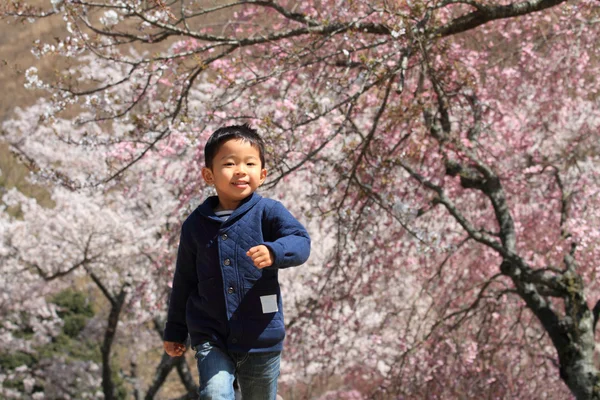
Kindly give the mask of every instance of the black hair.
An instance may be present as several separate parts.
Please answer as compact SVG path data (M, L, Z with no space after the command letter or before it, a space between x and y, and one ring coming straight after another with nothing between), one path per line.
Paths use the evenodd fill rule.
M247 123L243 125L235 125L223 127L216 130L210 137L205 145L204 152L205 162L206 168L212 168L213 159L223 143L229 140L236 139L242 140L248 142L259 150L259 154L261 163L261 168L265 168L264 146L264 142L255 129L251 128Z

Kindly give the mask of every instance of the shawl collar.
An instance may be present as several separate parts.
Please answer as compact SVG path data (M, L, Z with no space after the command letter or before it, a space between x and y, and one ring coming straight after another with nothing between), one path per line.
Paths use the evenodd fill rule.
M198 208L198 212L202 215L212 220L222 223L222 229L227 227L237 220L261 200L262 196L256 193L253 193L241 201L241 204L236 208L228 219L224 222L217 216L215 215L214 210L218 205L219 201L217 196L212 196L206 199Z

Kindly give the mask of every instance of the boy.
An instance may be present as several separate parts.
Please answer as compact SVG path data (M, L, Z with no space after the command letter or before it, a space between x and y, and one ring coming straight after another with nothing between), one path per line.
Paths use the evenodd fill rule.
M264 198L254 192L265 181L267 173L264 158L264 144L258 133L247 125L220 128L212 134L205 146L205 166L201 172L206 183L215 187L217 195L209 198L183 222L164 338L164 349L172 357L181 356L185 350L185 342L189 333L195 351L200 378L199 399L234 399L233 381L237 377L243 400L271 400L276 398L280 359L285 332L278 276L279 269L300 265L306 261L310 252L310 241L307 231L279 202Z

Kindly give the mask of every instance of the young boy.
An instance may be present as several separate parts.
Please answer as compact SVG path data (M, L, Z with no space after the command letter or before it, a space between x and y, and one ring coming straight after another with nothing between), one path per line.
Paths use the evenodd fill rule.
M189 333L195 351L200 378L199 399L234 399L233 381L237 377L243 400L276 400L280 360L285 331L278 275L279 269L300 265L306 261L310 252L310 241L307 231L279 202L262 197L254 192L265 181L267 173L264 158L264 143L255 130L246 125L220 128L212 134L205 146L205 166L202 170L202 175L207 184L214 185L217 195L209 198L194 211L183 223L164 337L164 349L172 357L181 356L185 350L185 342Z

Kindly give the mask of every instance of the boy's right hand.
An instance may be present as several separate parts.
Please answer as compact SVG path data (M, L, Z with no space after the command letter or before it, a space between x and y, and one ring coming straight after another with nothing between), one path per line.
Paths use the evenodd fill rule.
M164 340L163 346L165 351L169 356L173 357L177 357L182 356L186 349L186 347L184 344L175 342L165 341Z

